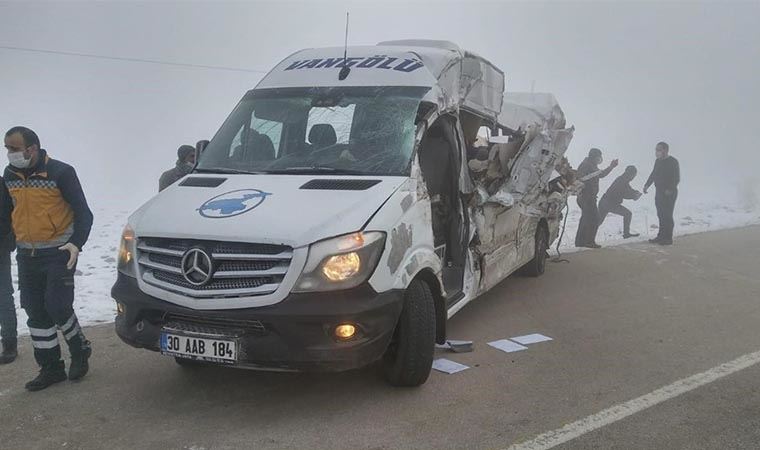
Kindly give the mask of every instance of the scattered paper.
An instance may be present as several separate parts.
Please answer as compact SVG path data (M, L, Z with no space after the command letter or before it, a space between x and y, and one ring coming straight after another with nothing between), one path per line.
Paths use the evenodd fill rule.
M510 340L524 345L528 345L543 342L554 340L547 336L540 334L531 334L529 335L519 336L510 338Z
M453 374L469 369L469 366L464 365L444 358L440 358L433 361L433 369L449 374Z
M503 351L509 353L526 350L528 348L515 342L505 339L499 340L487 344L495 348Z
M441 349L450 350L455 353L465 353L473 351L473 341L455 340L447 340L445 344L436 344L436 348Z

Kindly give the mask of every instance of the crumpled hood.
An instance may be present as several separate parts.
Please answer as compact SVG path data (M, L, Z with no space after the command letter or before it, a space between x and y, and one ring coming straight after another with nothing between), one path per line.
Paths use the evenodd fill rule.
M364 177L296 175L196 175L189 177L227 179L217 187L192 187L175 184L152 199L131 216L130 222L138 237L162 237L283 244L297 248L327 238L360 230L370 218L404 181L407 177ZM375 180L380 182L364 190L342 190L300 189L303 185L312 180Z

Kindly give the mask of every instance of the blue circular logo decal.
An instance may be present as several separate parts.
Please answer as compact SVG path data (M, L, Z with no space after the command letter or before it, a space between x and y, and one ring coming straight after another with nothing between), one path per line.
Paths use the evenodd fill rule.
M201 216L208 218L227 218L237 216L243 214L252 210L259 206L271 194L255 189L242 189L219 195L205 202L198 210Z

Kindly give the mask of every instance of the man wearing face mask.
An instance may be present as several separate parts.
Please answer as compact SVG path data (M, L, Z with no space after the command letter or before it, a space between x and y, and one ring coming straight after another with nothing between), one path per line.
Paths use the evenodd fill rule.
M599 214L597 204L597 200L599 189L599 179L607 176L618 164L618 159L613 160L606 169L599 169L599 165L603 162L601 149L596 148L591 148L588 155L579 166L577 172L577 179L583 183L583 187L577 197L577 202L581 210L581 218L579 223L575 240L575 247L599 248L602 247L595 242L596 235L599 224Z
M191 172L195 164L195 148L189 145L182 145L177 150L178 159L174 168L168 170L161 175L159 182L159 193Z
M27 127L14 127L7 132L4 140L10 164L5 170L3 179L13 199L12 226L16 237L19 284L21 295L21 305L26 311L36 361L41 368L37 377L25 385L29 391L38 391L65 380L79 380L89 371L90 342L85 338L73 308L74 296L74 276L78 257L90 234L93 218L75 170L65 163L52 159L40 145L39 137ZM61 354L58 333L59 329L67 344L72 358L67 376Z
M672 245L674 224L673 216L676 199L678 195L678 185L680 181L680 169L678 160L669 155L669 145L665 142L659 142L655 148L656 162L642 192L647 193L649 187L654 183L656 190L655 201L659 223L658 236L649 242L663 245Z

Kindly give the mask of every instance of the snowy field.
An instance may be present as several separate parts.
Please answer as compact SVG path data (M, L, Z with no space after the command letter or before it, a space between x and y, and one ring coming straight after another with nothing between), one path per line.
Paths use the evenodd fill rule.
M82 325L89 325L113 322L115 314L115 305L109 294L116 277L115 261L121 231L131 211L107 207L94 207L95 223L91 237L82 254L78 265L75 309ZM710 203L695 203L681 200L676 206L675 232L677 236L721 229L740 227L760 223L760 208L749 208L737 205ZM657 235L657 218L654 204L654 196L652 192L637 202L625 202L626 206L633 211L632 231L642 233L639 238L622 239L622 217L610 214L598 232L597 241L603 245L616 245L646 240ZM563 253L576 250L573 244L580 212L572 196L565 234L560 248ZM19 292L15 294L18 313L20 334L28 334L25 313L18 307ZM551 255L555 254L556 241L552 246ZM14 262L14 282L16 279L16 271Z

